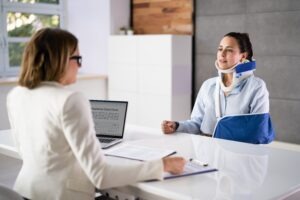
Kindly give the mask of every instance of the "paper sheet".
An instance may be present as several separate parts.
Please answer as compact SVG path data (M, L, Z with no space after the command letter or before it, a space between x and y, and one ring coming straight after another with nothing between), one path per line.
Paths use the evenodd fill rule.
M173 154L177 152L176 151L157 148L146 147L137 145L133 145L125 144L127 145L122 145L122 146L111 149L105 151L105 155L118 157L130 159L144 161L159 159Z
M175 175L165 172L164 177L164 179L167 179L179 177L192 175L216 171L218 170L210 166L205 164L205 165L197 163L193 161L188 161L185 166L183 174Z

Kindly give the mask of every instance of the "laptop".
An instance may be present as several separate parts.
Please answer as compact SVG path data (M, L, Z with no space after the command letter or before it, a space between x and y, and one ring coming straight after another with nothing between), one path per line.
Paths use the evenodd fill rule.
M128 103L127 101L120 101L100 100L90 100L91 108L97 137L99 140L103 149L108 148L121 142L123 138L126 118Z

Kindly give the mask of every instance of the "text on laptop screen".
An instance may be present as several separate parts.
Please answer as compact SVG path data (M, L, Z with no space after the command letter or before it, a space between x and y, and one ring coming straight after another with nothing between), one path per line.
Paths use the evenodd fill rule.
M125 123L127 107L127 102L117 101L106 101L94 100L90 100L92 111L93 118L95 126L96 133L97 135L106 136L122 136Z

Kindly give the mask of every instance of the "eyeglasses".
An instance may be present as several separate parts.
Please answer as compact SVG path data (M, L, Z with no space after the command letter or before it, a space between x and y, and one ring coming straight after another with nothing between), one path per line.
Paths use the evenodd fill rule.
M82 63L82 56L72 56L68 59L72 60L76 60L79 67L81 67Z

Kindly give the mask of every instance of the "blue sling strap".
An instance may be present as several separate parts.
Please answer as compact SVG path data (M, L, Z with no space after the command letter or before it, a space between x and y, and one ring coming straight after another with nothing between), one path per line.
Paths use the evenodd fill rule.
M217 124L214 132L213 137L218 138L237 141L255 144L267 144L274 140L275 134L269 113L263 113L261 114L249 114L230 116L225 116L220 119Z

